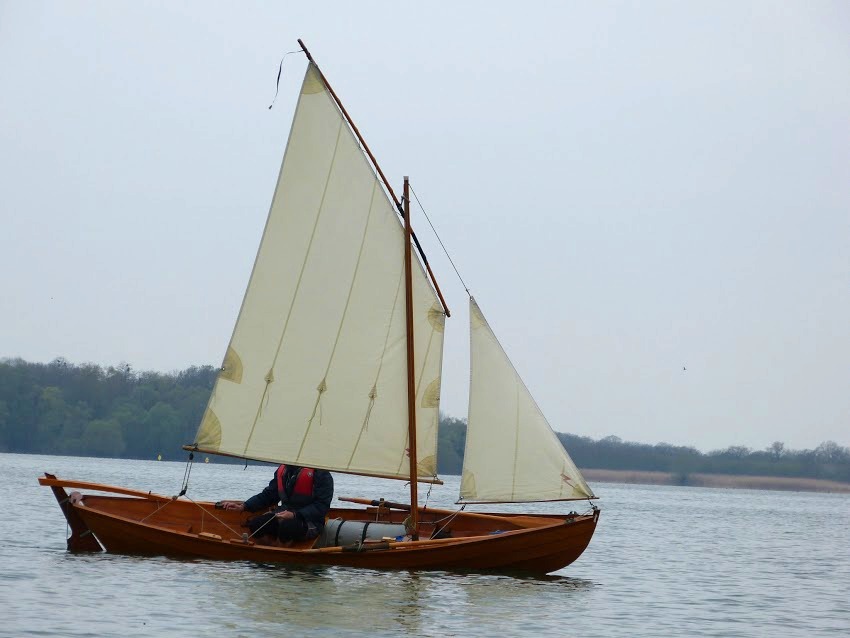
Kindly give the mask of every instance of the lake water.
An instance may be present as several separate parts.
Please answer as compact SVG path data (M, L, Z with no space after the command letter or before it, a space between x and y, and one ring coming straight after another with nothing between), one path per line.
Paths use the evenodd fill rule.
M0 454L0 495L5 509L0 521L0 636L332 636L349 635L496 636L850 636L850 496L846 495L610 484L594 484L603 513L590 547L576 563L555 574L538 578L469 573L359 570L338 567L312 568L71 553L65 550L66 524L51 491L36 484L44 470L59 476L172 494L179 491L185 467L182 463ZM272 468L212 464L195 463L188 495L196 499L246 498L268 484ZM407 500L405 484L336 474L336 495ZM432 489L429 505L451 507L458 490L458 477L445 477L446 485ZM584 510L584 503L532 505L539 512Z

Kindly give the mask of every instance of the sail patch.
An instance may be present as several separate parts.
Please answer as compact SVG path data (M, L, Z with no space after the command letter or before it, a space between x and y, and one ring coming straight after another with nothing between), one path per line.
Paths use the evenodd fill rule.
M436 455L430 455L417 461L417 473L418 477L433 477L437 475L436 466Z
M441 381L441 377L437 377L427 386L421 402L421 407L426 408L439 408L440 401Z
M228 347L221 369L219 377L235 383L241 383L243 374L243 365L240 357L232 347Z
M470 320L471 330L477 330L482 327L487 325L487 323L477 304L471 298L470 309Z
M214 412L208 408L205 413L198 431L197 439L195 445L205 450L213 451L220 449L222 432L220 421Z
M460 499L473 499L477 497L477 493L475 476L471 471L464 469L463 472L461 481L460 494Z
M304 80L301 91L302 95L315 94L323 92L325 90L325 86L317 69L313 63L310 64Z
M446 317L445 312L439 304L434 303L428 311L428 319L433 328L439 333L443 333L445 329L445 321Z

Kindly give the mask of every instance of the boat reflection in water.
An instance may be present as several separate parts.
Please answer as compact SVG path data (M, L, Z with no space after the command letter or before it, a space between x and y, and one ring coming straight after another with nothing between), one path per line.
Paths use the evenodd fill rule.
M552 609L579 608L594 587L590 581L559 576L524 576L468 574L453 572L395 572L389 581L385 571L365 569L356 570L338 567L284 567L263 565L240 577L240 587L233 587L233 574L223 571L209 583L211 602L217 609L234 607L235 617L252 618L252 626L265 624L278 627L283 620L292 630L365 630L379 632L404 630L417 635L467 635L472 627L516 627L522 623L528 631L537 622L542 634L557 628L544 612L535 617L534 611L551 605ZM217 601L220 591L228 591L227 600ZM355 612L358 604L365 604L365 608ZM288 601L283 611L280 601Z

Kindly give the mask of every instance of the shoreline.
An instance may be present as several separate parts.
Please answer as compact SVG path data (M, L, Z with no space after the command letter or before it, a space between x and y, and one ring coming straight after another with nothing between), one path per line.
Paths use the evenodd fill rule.
M850 483L821 479L789 477L737 475L692 473L677 473L653 471L614 470L602 469L580 469L587 482L599 482L656 485L675 485L679 486L790 491L802 491L850 494Z

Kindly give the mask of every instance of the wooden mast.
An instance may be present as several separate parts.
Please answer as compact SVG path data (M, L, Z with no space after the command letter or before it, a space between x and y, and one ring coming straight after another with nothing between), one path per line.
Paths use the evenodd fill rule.
M345 118L373 165L397 208L401 211L402 207L397 198L392 188L360 132L333 89L301 39L299 37L298 42L309 61L314 65L329 93ZM450 312L426 256L419 245L415 235L411 229L411 236L417 243L418 249L435 290L439 298L447 317L451 316ZM405 196L406 202L409 197Z
M405 285L407 350L408 425L411 511L410 524L413 539L418 540L418 469L416 431L416 394L414 349L412 270L412 254L411 245L415 238L410 220L410 207L409 178L404 176L403 202L399 202L392 188L368 146L348 113L301 39L297 39L299 44L310 62L314 65L329 93L375 168L393 202L403 215L405 228L404 239ZM417 247L446 315L450 317L450 313L425 255L417 241Z
M403 199L405 226L404 245L406 320L407 350L408 427L409 445L410 480L411 517L412 539L418 540L418 485L416 426L416 393L414 355L413 300L412 281L412 252L411 248L412 232L410 217L409 178L404 176Z

